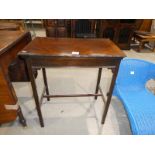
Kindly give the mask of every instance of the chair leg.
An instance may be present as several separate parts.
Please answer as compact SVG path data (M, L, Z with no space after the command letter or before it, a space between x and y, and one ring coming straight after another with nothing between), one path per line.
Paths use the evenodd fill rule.
M97 81L95 93L96 95L98 93L99 87L100 82L102 73L102 68L99 68L98 72L98 76ZM95 96L95 100L96 100L98 96Z
M46 86L46 94L49 95L49 90L47 80L46 72L45 68L42 68L43 77L45 88ZM50 97L49 98L48 96L47 101L50 101Z
M141 41L139 44L138 52L140 52L144 46L144 42Z
M153 47L152 51L155 52L155 42L152 43L154 44Z

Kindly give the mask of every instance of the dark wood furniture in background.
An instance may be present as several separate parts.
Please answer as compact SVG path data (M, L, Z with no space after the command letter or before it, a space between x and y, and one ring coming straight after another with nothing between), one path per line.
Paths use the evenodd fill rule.
M134 34L134 39L138 41L139 41L139 46L138 51L140 52L143 47L144 47L145 43L154 42L154 46L152 50L154 53L155 45L155 34L154 34L150 32L139 31L135 31Z
M108 38L110 39L122 49L130 49L130 45L131 39L135 30L138 30L143 21L144 20L128 19L102 19L70 19L72 20L66 19L46 19L48 20L44 20L44 24L46 31L47 38L48 37L62 37L81 38Z
M44 123L40 106L44 97L48 100L53 97L78 97L95 96L95 99L97 99L97 96L101 96L104 102L105 102L105 106L102 119L102 123L104 123L112 96L113 89L118 71L120 62L125 55L113 42L108 39L84 39L66 38L62 39L54 38L45 38L37 37L22 50L18 55L26 61L33 92L33 94L40 122L41 127L44 127ZM49 92L45 68L48 67L71 67L69 66L78 67L94 67L99 68L98 77L95 93L93 94L83 94L61 95L53 95L55 94L50 95ZM110 86L109 92L107 94L107 101L105 98L99 85L100 83L101 75L102 71L102 67L106 67L109 69L111 69L113 74L112 79ZM42 94L40 99L39 99L36 86L35 79L33 75L33 71L32 68L36 68L38 67L42 68L43 74L44 84L45 86ZM98 90L101 90L99 95Z
M139 46L138 51L140 52L143 47L144 49L145 44L147 44L151 42L153 42L154 44L152 44L153 48L152 46L152 51L154 51L155 45L155 36L154 34L150 32L151 30L152 23L152 19L144 19L146 20L142 20L141 24L138 30L134 31L133 40L133 41L137 43L137 41L139 42Z
M57 37L59 38L70 37L69 27L68 22L68 20L58 19L60 20L54 19L52 20L44 20L44 25L46 28L46 36L49 37Z
M19 116L19 119L21 123L25 126L26 124L26 122L23 116L19 105L17 105L18 100L16 96L15 92L11 83L11 81L9 75L9 66L16 58L17 60L17 53L25 47L31 40L31 36L29 32L13 31L0 31L0 124L16 120L17 116ZM26 76L24 69L21 73L20 70L18 74L25 74ZM15 73L14 76L17 76Z
M150 32L152 23L152 19L144 19L146 20L142 20L140 25L138 29L138 31L143 31Z
M138 29L142 21L141 20L131 19L123 19L111 20L107 19L109 20L100 20L99 23L99 28L98 32L101 38L109 38L115 42L121 49L129 50L130 48L131 39L133 36L135 30Z
M77 20L73 19L75 20L71 20L71 31L72 35L71 33L72 38L96 38L96 27L97 21L92 19L75 19Z

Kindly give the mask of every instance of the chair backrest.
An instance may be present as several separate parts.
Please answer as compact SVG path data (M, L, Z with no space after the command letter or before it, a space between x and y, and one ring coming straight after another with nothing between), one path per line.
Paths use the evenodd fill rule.
M154 77L155 77L155 64L142 60L136 59L124 58L121 62L117 78L116 83L117 86L130 87L140 87L140 86L144 87L146 82L150 79Z
M72 20L71 24L72 30L72 37L78 37L76 38L81 37L82 37L82 38L86 36L84 35L95 34L96 28L95 30L96 25L96 21L95 20L87 19L75 19L77 20Z

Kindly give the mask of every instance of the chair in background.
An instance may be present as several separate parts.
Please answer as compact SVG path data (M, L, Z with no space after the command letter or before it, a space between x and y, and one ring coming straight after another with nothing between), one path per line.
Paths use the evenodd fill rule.
M96 20L86 19L75 19L77 20L72 20L71 23L71 27L72 37L75 38L96 38Z
M139 44L138 52L140 52L143 47L144 49L144 45L149 43L150 42L154 43L153 44L152 50L154 53L155 45L155 34L151 33L152 32L139 31L135 31L134 34L134 42L136 39L139 43Z
M113 94L119 98L122 102L126 111L130 123L131 129L133 134L140 135L151 134L155 134L155 98L154 94L149 91L145 86L146 82L150 79L155 78L155 64L142 60L125 58L121 62L117 78L115 85L115 88Z
M154 52L155 44L155 37L154 33L149 32L151 31L151 28L153 21L152 19L145 19L144 21L143 19L138 29L136 29L136 31L134 33L133 38L133 42L136 43L137 43L138 40L139 44L137 51L140 52L143 47L144 49L145 45L146 43L147 45L147 47L151 45L149 45L151 41L151 43L152 47L153 45L152 49Z

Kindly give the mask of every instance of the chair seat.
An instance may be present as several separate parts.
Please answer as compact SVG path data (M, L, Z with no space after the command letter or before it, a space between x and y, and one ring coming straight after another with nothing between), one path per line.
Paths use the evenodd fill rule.
M115 86L115 92L117 89L117 95L122 102L127 113L133 135L134 134L142 135L155 134L155 96L145 88L130 89L122 87L118 86L120 87Z

